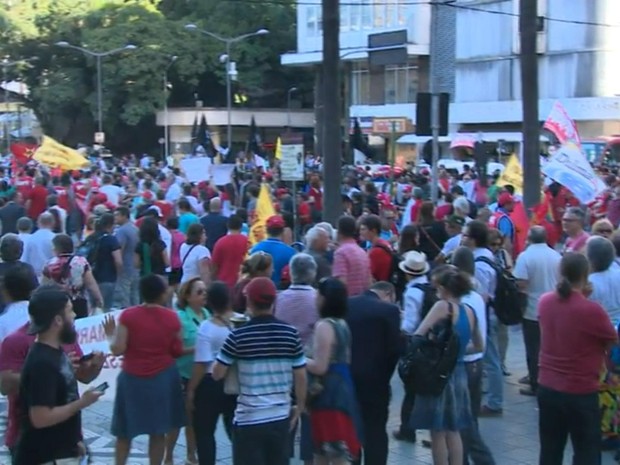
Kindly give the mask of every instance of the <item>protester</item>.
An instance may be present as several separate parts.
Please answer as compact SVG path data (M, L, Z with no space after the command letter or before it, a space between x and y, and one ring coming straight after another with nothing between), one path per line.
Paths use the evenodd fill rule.
M43 270L42 284L48 284L55 283L59 285L68 293L72 303L72 308L77 318L83 318L91 314L87 291L92 296L93 308L101 308L103 304L103 297L86 258L74 254L74 247L72 239L66 234L58 234L52 240L55 257L48 261Z
M6 272L2 278L1 291L4 305L4 310L0 317L0 341L4 340L7 336L25 324L29 321L28 306L31 293L38 286L33 283L32 277L28 269L24 267L13 267Z
M432 202L425 202L421 205L418 223L419 231L419 245L418 250L426 255L430 263L433 262L442 251L444 245L448 239L448 235L445 228L444 223L436 220L434 212L435 208Z
M206 241L205 246L210 250L208 251L213 252L214 247L218 240L226 235L228 230L227 225L228 220L221 212L221 199L218 197L213 197L206 205L208 208L206 215L201 218L200 222L204 228L206 235Z
M38 279L31 265L20 260L24 248L24 244L17 234L7 233L0 239L0 284L5 275L10 271L16 268L22 269L28 274L30 281L30 286L31 290L38 286ZM5 306L4 301L0 293L0 311L4 310Z
M180 253L182 270L181 285L198 276L205 283L211 282L211 254L208 248L204 245L206 237L204 229L200 223L195 223L189 226L185 243L180 246Z
M122 370L118 376L111 431L116 438L115 461L116 465L127 465L132 440L139 435L149 435L149 460L153 463L162 463L166 446L165 435L184 426L186 421L181 388L181 380L174 360L183 354L183 346L179 335L182 327L176 314L163 306L168 299L167 282L160 276L150 274L141 279L140 288L143 304L127 309L121 313L117 324L113 315L104 318L103 327L110 344L110 352L116 356L123 356Z
M309 399L309 404L315 459L315 464L322 465L351 462L359 458L361 446L361 428L360 419L353 381L350 370L351 356L351 333L344 318L348 313L347 291L345 285L339 279L329 278L319 283L317 304L319 308L320 319L315 328L313 344L313 358L308 360L308 372L315 377L321 377L322 388L319 393ZM310 394L313 390L312 383L314 378L311 377Z
M241 233L243 223L239 216L234 215L229 217L227 222L228 234L217 240L213 249L211 264L212 270L212 276L216 279L225 283L232 289L235 285L239 276L239 271L244 260L247 255L249 242L247 236Z
M522 291L527 293L527 305L523 317L522 328L525 347L528 373L526 377L519 381L529 385L529 389L521 389L520 393L524 395L535 395L538 385L538 365L540 346L540 331L538 311L538 302L542 295L555 289L559 278L561 255L553 249L547 245L547 236L545 228L539 226L535 226L530 229L528 236L528 246L525 251L521 253L517 259L514 271L514 275Z
M167 267L169 266L169 258L166 244L161 238L159 226L156 219L152 217L145 217L139 228L139 242L136 247L135 251L135 262L136 266L140 271L140 276L142 277L154 274L161 276L165 276Z
M334 277L341 280L347 288L348 295L351 297L360 294L369 288L372 280L371 267L369 258L362 248L358 246L356 239L357 235L357 226L354 218L343 216L338 221L338 242L339 246L334 253L334 260L332 273Z
M332 276L332 265L330 261L329 255L331 240L330 233L318 225L311 228L307 231L305 236L306 252L313 257L317 265L316 282L317 284L321 279Z
M289 463L288 437L290 427L298 421L306 400L306 363L300 339L295 328L278 321L272 314L277 292L274 284L268 277L255 278L246 286L247 306L252 318L246 325L235 330L228 336L217 357L212 376L216 381L224 379L229 372L233 375L232 366L237 367L239 393L233 428L233 453L236 465L285 465ZM292 407L290 394L293 388L297 407ZM271 341L267 346L265 340Z
M251 248L250 253L253 254L261 251L271 255L273 262L273 270L271 278L277 288L280 283L282 272L285 267L296 252L296 250L283 242L282 237L285 227L285 223L282 217L278 215L269 217L266 224L267 238Z
M201 324L211 316L205 307L206 301L206 286L199 278L195 277L184 283L179 290L177 304L177 312L181 325L181 337L183 344L183 355L175 361L180 375L184 394L187 394L188 384L192 376L195 346L198 330ZM186 462L196 463L196 440L191 421L191 412L188 412L188 422L185 429L187 456ZM180 430L173 430L166 437L166 452L164 463L173 463L175 446Z
M350 298L347 305L350 310L346 313L346 321L351 333L351 374L360 410L363 427L363 453L364 463L371 464L387 463L388 455L388 436L386 430L388 419L391 394L390 382L398 360L404 349L405 344L400 331L400 310L395 304L395 287L387 282L377 282L371 286L370 290L358 296Z
M566 440L570 434L573 450L574 464L592 464L601 463L601 417L598 394L601 367L604 366L606 351L618 342L618 336L605 311L600 305L587 299L590 289L588 281L589 266L586 257L581 254L568 252L564 255L560 264L561 279L555 291L544 294L538 304L539 321L541 332L538 397L539 415L540 464L559 464L563 462Z
M54 255L52 243L55 234L52 230L54 225L54 219L52 215L47 213L41 213L38 219L38 230L32 234L28 241L28 245L25 251L26 253L22 254L22 261L31 265L37 277L41 276L45 265Z
M607 313L611 321L616 323L620 321L620 268L614 266L615 250L613 244L607 239L601 236L594 236L588 239L585 252L590 265L590 273L588 278L592 289L589 299L600 304Z
M180 198L177 203L178 215L179 226L178 228L181 233L186 234L188 233L188 230L191 225L199 223L199 219L197 215L192 211L192 208L189 202L186 198Z
M434 286L437 290L439 301L435 304L416 330L416 334L426 336L436 324L451 320L454 330L458 334L459 352L456 366L443 391L438 397L417 395L410 420L412 428L430 430L434 465L447 465L452 462L458 463L464 454L460 432L471 426L472 421L468 389L467 373L463 362L467 347L472 341L474 350L479 353L482 349L482 341L474 312L468 305L464 305L460 300L472 290L471 280L466 274L451 267L443 267L434 271L432 278Z
M97 240L96 249L94 253L95 259L92 269L93 275L99 287L103 301L102 311L109 312L112 308L115 297L117 279L122 274L123 268L123 259L120 244L113 231L115 221L114 216L110 213L105 213L97 220L95 230L96 228Z
M239 275L239 279L232 291L233 309L237 312L242 313L246 313L247 305L247 301L245 293L245 288L254 278L263 277L271 277L273 273L273 259L270 255L264 252L257 252L250 255L244 262L241 267Z
M135 258L134 254L140 240L138 228L130 221L130 210L126 207L118 207L114 213L115 222L117 226L114 234L120 246L121 257L122 261L122 269L118 277L117 286L116 298L120 308L124 308L137 305L139 302L139 271L135 265Z
M89 389L80 397L77 386L76 375L69 358L62 349L62 344L73 344L77 337L73 324L74 316L69 294L56 285L42 287L33 293L29 305L31 323L28 333L37 335L37 339L31 347L21 371L19 392L20 410L25 413L20 437L15 449L14 464L21 465L52 463L66 459L74 459L76 464L87 454L81 431L81 411L95 402L103 395L102 391Z
M232 329L231 319L234 314L232 309L229 289L225 283L213 281L207 289L206 303L212 316L201 324L196 337L194 361L191 378L187 388L187 402L192 414L192 423L194 427L199 465L216 465L216 449L215 432L219 418L222 417L224 427L229 439L232 439L233 416L236 404L236 396L224 393L224 382L214 380L212 376L213 367L216 357Z
M580 207L569 207L562 217L562 227L567 237L564 247L564 253L571 252L578 252L582 253L585 249L586 243L589 237L588 233L584 231L585 219L585 213Z

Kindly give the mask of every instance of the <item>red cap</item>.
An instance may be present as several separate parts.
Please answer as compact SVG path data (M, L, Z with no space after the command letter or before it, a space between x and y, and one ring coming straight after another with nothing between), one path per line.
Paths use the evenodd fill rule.
M282 228L282 229L286 226L284 221L282 217L279 215L273 215L267 220L266 224L267 228Z
M500 207L510 203L514 203L514 199L511 194L507 192L504 192L499 195L498 200L498 204Z
M274 303L276 299L277 291L273 282L268 277L258 277L252 279L246 286L244 289L244 293L248 301L258 304L266 305L270 305Z
M279 197L280 197L288 193L288 190L285 188L280 188L276 190L276 196Z
M144 191L142 195L142 197L143 199L148 201L149 200L153 200L153 193L150 191Z

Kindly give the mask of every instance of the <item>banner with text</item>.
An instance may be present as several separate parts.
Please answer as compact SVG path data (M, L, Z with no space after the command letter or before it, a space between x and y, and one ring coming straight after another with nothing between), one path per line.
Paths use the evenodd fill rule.
M282 136L281 154L280 163L280 178L284 181L304 181L304 153L303 136L300 134L290 133Z

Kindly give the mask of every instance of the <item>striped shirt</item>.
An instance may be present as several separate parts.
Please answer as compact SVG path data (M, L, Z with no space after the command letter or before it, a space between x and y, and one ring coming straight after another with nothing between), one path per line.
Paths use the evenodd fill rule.
M370 261L366 252L352 239L347 239L337 248L334 254L334 261L332 273L334 277L343 279L347 287L349 297L358 295L369 289L372 279L370 268Z
M271 315L253 317L249 323L233 331L226 340L217 357L218 362L228 366L236 365L238 372L240 393L237 400L234 423L240 426L268 423L283 420L289 417L291 405L291 395L293 384L293 369L304 368L306 363L299 335L295 328L280 321Z

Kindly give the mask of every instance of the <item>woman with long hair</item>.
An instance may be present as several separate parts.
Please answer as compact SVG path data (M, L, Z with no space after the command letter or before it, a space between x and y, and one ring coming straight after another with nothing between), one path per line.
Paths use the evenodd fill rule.
M139 242L136 247L135 252L135 265L140 271L140 275L144 277L153 274L164 276L166 275L166 269L169 265L169 258L166 249L166 245L161 237L157 220L152 217L146 217L142 222L139 229Z
M538 302L538 311L541 334L538 386L537 392L539 411L540 465L562 465L567 438L572 438L573 464L601 464L601 412L598 395L601 370L605 363L608 350L618 342L618 335L602 305L587 298L593 292L588 278L590 268L587 258L581 253L569 252L564 255L560 263L560 280L555 291L544 294Z
M433 202L422 202L420 209L419 218L417 223L419 228L419 245L418 250L424 253L428 257L429 262L433 262L437 256L441 253L443 247L448 238L444 223L436 220L434 215L435 209Z
M398 253L402 256L406 253L410 251L417 251L419 247L420 238L420 234L418 226L412 223L412 224L407 225L401 230L397 248Z
M183 345L183 355L177 359L176 364L180 374L183 393L187 393L188 384L192 374L195 347L198 330L201 324L209 318L210 314L205 307L206 301L206 285L199 277L191 279L183 284L178 292L177 307L177 312L181 325L181 334ZM185 429L187 457L186 463L196 463L196 441L191 419L191 415L188 411L188 422ZM166 451L165 464L173 464L174 450L179 434L179 429L170 432L166 438Z
M176 314L164 306L169 297L168 284L164 277L151 274L140 279L140 292L143 300L143 304L126 309L120 314L117 324L114 316L110 315L104 319L103 327L110 344L110 351L115 357L123 356L122 368L117 380L117 389L114 404L111 431L116 438L115 465L126 465L131 448L132 439L140 435L149 435L149 459L151 464L161 464L164 458L166 434L183 427L186 419L181 386L181 381L175 360L184 353L181 337L181 325Z
M231 320L234 314L229 290L226 284L215 280L208 287L206 292L207 304L212 316L200 325L196 339L194 360L192 374L187 391L187 400L189 408L192 412L192 420L195 431L199 465L216 465L216 450L215 433L218 421L221 415L227 436L231 439L232 424L236 402L236 396L225 394L224 389L224 381L216 381L211 377L213 364L218 353L232 329Z
M206 235L204 228L201 223L193 223L188 228L185 243L181 245L180 250L182 272L181 283L182 284L196 277L200 277L205 284L211 281L211 254L209 250L205 245Z
M415 403L410 419L411 429L425 429L430 431L433 461L433 465L463 465L463 447L460 433L470 426L473 421L470 406L467 377L464 361L468 345L473 341L473 351L481 353L483 346L482 338L478 329L475 315L471 307L462 303L461 299L472 291L472 282L470 277L453 266L445 265L436 269L432 275L432 281L440 300L433 306L416 331L416 335L427 336L443 325L451 325L459 340L459 352L456 366L440 396L416 395Z
M317 304L321 319L317 322L313 339L313 357L307 361L307 369L310 374L321 378L321 390L316 396L312 396L313 382L310 386L309 408L315 458L315 465L340 465L353 462L359 457L361 446L359 430L359 415L355 393L350 371L351 349L351 334L344 318L347 312L348 298L346 286L337 278L325 278L318 283Z
M236 312L245 313L246 309L246 299L244 293L245 286L254 278L259 277L267 277L271 278L273 271L273 260L271 255L262 251L258 251L249 256L241 266L240 277L232 292L233 308Z

